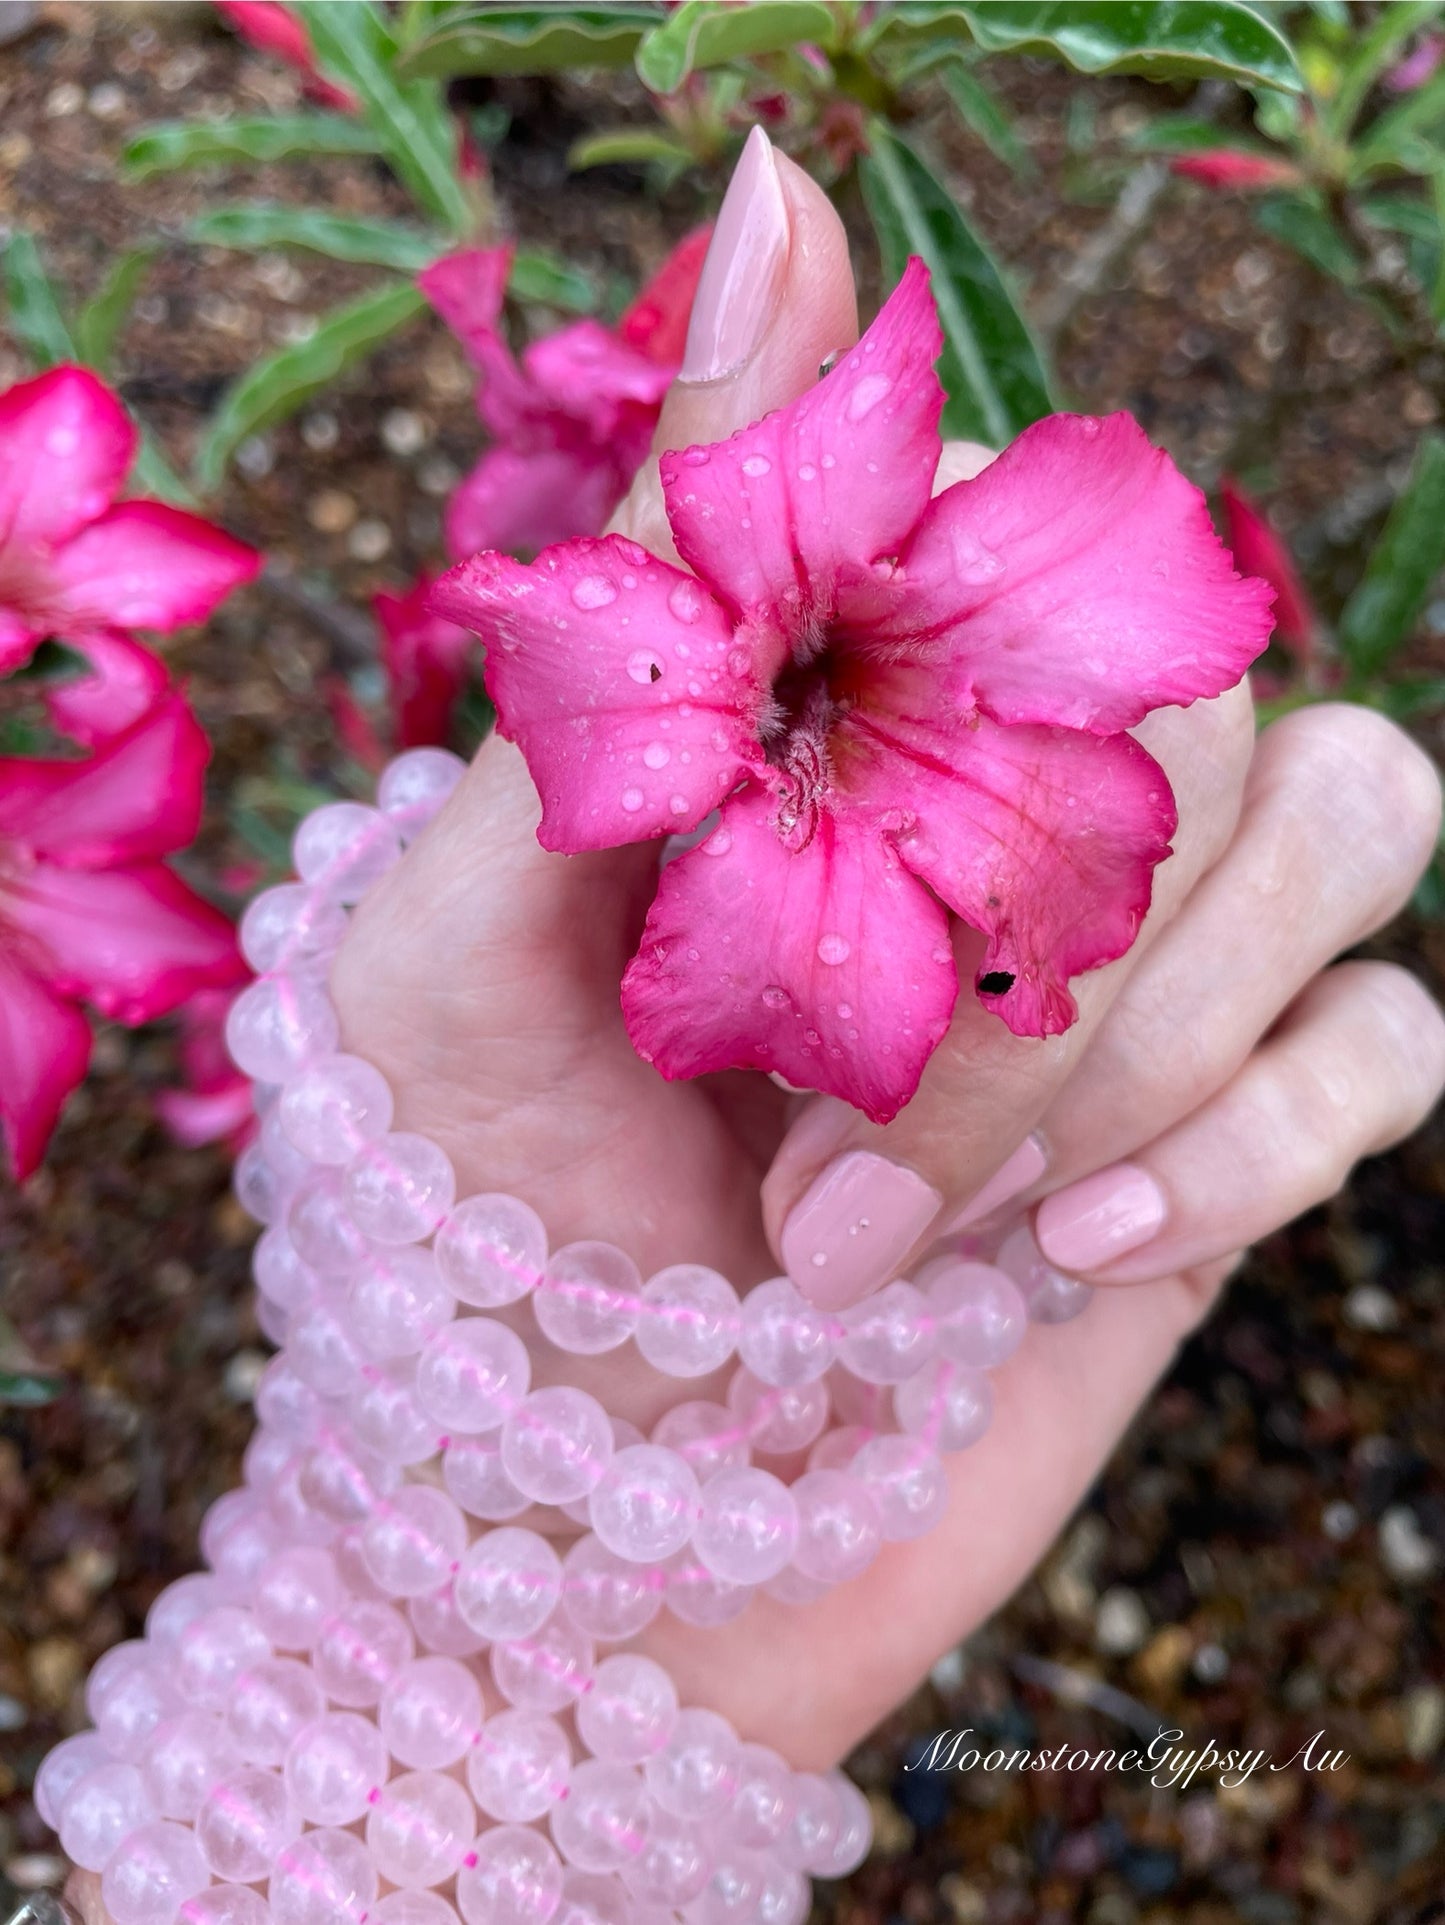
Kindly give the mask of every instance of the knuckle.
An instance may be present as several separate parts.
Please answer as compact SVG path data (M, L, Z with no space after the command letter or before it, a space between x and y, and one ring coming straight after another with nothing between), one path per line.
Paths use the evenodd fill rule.
M1445 1012L1415 975L1396 964L1380 962L1349 966L1361 992L1367 997L1375 1053L1378 1062L1382 1112L1380 1141L1387 1144L1416 1127L1433 1108L1445 1087Z

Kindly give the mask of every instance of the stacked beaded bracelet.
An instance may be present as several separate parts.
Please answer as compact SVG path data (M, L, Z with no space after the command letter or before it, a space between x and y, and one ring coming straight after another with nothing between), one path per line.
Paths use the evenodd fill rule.
M588 1241L549 1252L543 1223L525 1202L497 1193L458 1200L449 1158L424 1136L392 1130L391 1090L374 1066L342 1052L325 978L354 905L438 811L464 771L457 758L430 748L403 755L382 776L377 805L328 804L297 830L298 882L265 892L246 911L241 944L258 977L232 1007L227 1041L255 1083L260 1134L237 1163L237 1194L266 1228L254 1253L263 1325L280 1347L261 1384L244 1485L208 1511L200 1545L211 1571L172 1584L152 1607L144 1639L107 1654L87 1689L95 1730L62 1743L40 1768L36 1801L76 1864L98 1871L115 1925L457 1925L669 1925L799 1925L808 1908L806 1874L840 1876L860 1860L870 1838L866 1803L841 1774L799 1774L710 1711L683 1708L663 1667L633 1651L597 1658L596 1644L634 1639L664 1607L695 1626L726 1622L759 1590L801 1603L862 1572L884 1542L922 1535L947 1503L942 1454L976 1442L991 1416L988 1372L1014 1352L1028 1324L1077 1315L1090 1293L1045 1266L1025 1229L1008 1236L991 1264L951 1250L841 1316L816 1310L785 1277L739 1292L715 1270L675 1264L645 1282L623 1250ZM661 1376L685 1382L731 1368L724 1401L681 1400L645 1436L578 1387L531 1385L534 1354L601 1355L629 1343Z

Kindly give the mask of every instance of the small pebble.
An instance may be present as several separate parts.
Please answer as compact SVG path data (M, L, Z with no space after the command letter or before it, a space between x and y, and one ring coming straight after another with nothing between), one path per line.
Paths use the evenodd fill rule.
M1321 1522L1325 1535L1335 1542L1343 1542L1353 1535L1359 1524L1359 1516L1354 1506L1346 1500L1337 1500L1325 1505L1321 1517Z
M870 1855L883 1859L900 1857L912 1848L916 1835L915 1827L885 1795L875 1791L867 1795L873 1822L873 1836Z
M417 470L418 485L428 496L439 497L449 494L458 484L461 479L461 472L449 458L440 454L429 457Z
M335 415L325 411L316 411L305 416L301 425L302 439L308 449L320 453L328 452L336 446L339 439L339 424Z
M319 324L316 316L308 313L295 313L277 316L271 324L271 331L275 338L285 345L300 345L313 338Z
M77 112L83 104L85 97L82 89L76 82L60 82L52 88L46 99L45 110L48 117L56 118L67 117Z
M244 1350L231 1359L226 1369L223 1382L226 1393L237 1404L248 1404L252 1402L268 1361L267 1356L258 1350Z
M1403 1704L1406 1747L1411 1758L1423 1762L1433 1757L1445 1739L1445 1691L1440 1686L1431 1683L1418 1686L1408 1693Z
M376 562L386 555L391 546L391 534L387 524L375 518L367 518L356 523L348 538L348 551L355 559L367 562Z
M407 457L415 454L425 445L430 433L429 425L421 416L409 409L396 408L388 411L382 420L380 427L381 440L388 451L400 457Z
M966 1660L962 1647L955 1647L943 1654L930 1670L930 1680L939 1692L949 1696L961 1688L966 1672Z
M1373 1332L1385 1332L1396 1327L1399 1320L1398 1304L1391 1294L1377 1285L1359 1284L1349 1291L1343 1303L1343 1314L1346 1321L1356 1328Z
M1413 1511L1401 1504L1387 1510L1379 1521L1378 1534L1381 1559L1389 1574L1401 1582L1415 1582L1430 1577L1437 1569L1439 1557L1436 1547L1424 1534Z
M1125 1587L1111 1587L1099 1600L1095 1615L1095 1643L1097 1648L1108 1655L1123 1656L1139 1651L1149 1636L1150 1624L1146 1608L1137 1593Z
M18 1699L10 1695L0 1694L0 1732L13 1732L22 1728L27 1721L28 1714L25 1705Z
M1228 1653L1217 1642L1207 1642L1199 1647L1194 1655L1191 1668L1196 1680L1207 1685L1219 1684L1227 1676L1230 1666Z
M268 438L259 435L248 437L238 446L235 457L236 465L247 479L260 480L269 474L274 466L274 447Z
M115 82L103 82L91 89L87 102L89 110L95 117L107 120L116 118L125 112L127 104L125 91Z
M988 1915L988 1899L979 1887L955 1873L948 1873L939 1881L938 1892L956 1925L985 1925Z
M307 517L312 526L324 534L340 534L351 528L356 521L359 511L357 501L342 490L328 489L317 494L308 506Z

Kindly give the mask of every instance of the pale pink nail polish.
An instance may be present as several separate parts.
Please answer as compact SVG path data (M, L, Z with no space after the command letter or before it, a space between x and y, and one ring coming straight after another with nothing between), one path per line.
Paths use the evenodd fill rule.
M949 1234L979 1222L1030 1187L1041 1178L1046 1167L1046 1158L1038 1140L1030 1135L944 1228L944 1234Z
M1163 1191L1149 1172L1126 1162L1095 1173L1044 1199L1035 1215L1034 1234L1039 1247L1048 1261L1067 1271L1088 1273L1099 1269L1150 1241L1164 1224L1167 1206Z
M792 229L771 143L761 128L754 128L745 144L720 209L693 303L680 378L690 383L716 380L740 367L755 352L777 308L790 248Z
M779 1241L784 1267L801 1292L819 1307L836 1309L849 1305L889 1279L937 1215L942 1195L913 1170L873 1153L856 1149L837 1158L823 1170L786 1218Z

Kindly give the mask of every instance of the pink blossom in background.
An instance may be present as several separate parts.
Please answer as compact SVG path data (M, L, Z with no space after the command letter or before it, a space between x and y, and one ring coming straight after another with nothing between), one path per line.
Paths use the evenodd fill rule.
M1174 174L1216 190L1250 190L1297 184L1301 178L1299 170L1290 163L1269 155L1241 150L1211 150L1172 157L1168 165Z
M403 594L380 592L373 597L373 609L382 633L381 653L389 684L397 743L401 748L446 743L452 711L465 688L477 649L472 633L434 613L430 608L431 580L423 575Z
M485 547L530 552L557 540L601 530L648 452L663 397L676 371L707 238L706 230L685 239L613 330L593 320L579 320L512 353L499 329L512 256L511 247L460 250L436 262L419 276L419 286L462 342L481 374L476 407L493 443L451 498L444 526L448 552L458 559Z
M1287 546L1262 511L1235 482L1227 477L1221 484L1221 499L1225 515L1227 543L1241 572L1265 580L1275 590L1273 640L1304 663L1312 660L1318 644L1318 618Z
M292 9L276 0L213 0L217 11L241 37L256 49L272 55L303 76L305 96L317 104L342 113L358 113L360 105L350 92L332 82L321 73L305 25Z
M239 1150L254 1132L256 1119L250 1080L235 1068L225 1044L225 1022L231 1005L248 975L242 965L237 986L199 990L179 1009L179 1054L184 1086L160 1091L155 1098L155 1110L173 1138L185 1148L195 1148L213 1142L225 1142L233 1151Z
M983 473L932 497L943 395L933 368L942 340L924 266L915 260L862 342L802 398L720 444L662 456L663 494L685 573L621 537L565 542L525 565L498 553L479 555L442 578L432 605L480 634L501 732L521 745L542 797L542 845L576 853L717 825L662 870L639 948L623 979L622 1006L633 1045L668 1078L742 1065L840 1095L883 1122L906 1103L948 1023L958 990L948 910L984 935L977 993L1019 1035L1055 1035L1077 1016L1068 980L1125 952L1137 933L1176 821L1166 776L1126 731L1155 707L1213 696L1238 681L1269 635L1268 587L1236 576L1199 493L1128 417L1053 416L1030 427Z
M182 1004L200 989L236 983L240 969L234 933L227 919L188 888L161 860L192 841L198 826L208 745L188 706L172 694L94 755L74 760L0 759L0 1122L14 1174L22 1179L36 1168L64 1101L84 1076L90 1053L90 1027L79 1005L126 1024L143 1023Z
M63 366L0 393L0 675L22 666L42 640L56 638L88 658L92 673L48 693L53 720L84 743L95 742L134 723L157 698L166 681L163 669L125 631L140 629L164 633L207 618L231 591L258 573L261 557L202 518L149 499L116 500L138 447L136 432L119 401L94 375L79 367Z
M1404 93L1417 91L1431 80L1445 63L1445 35L1434 33L1424 36L1406 57L1385 75L1384 84L1391 92Z

